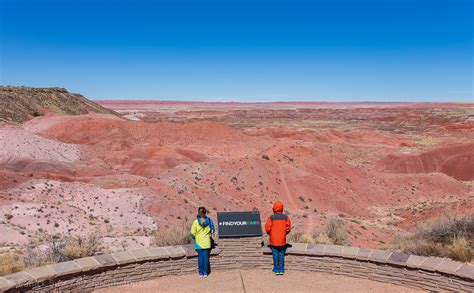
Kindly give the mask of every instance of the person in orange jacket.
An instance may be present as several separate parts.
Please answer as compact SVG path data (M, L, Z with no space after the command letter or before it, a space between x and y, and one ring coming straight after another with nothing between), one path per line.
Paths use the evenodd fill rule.
M283 214L283 203L279 201L276 201L273 206L273 212L274 214L269 217L265 225L265 229L269 236L269 245L272 251L273 259L274 266L272 271L276 275L284 275L284 261L285 253L287 246L286 240L286 236L291 230L291 222L289 217L285 214Z

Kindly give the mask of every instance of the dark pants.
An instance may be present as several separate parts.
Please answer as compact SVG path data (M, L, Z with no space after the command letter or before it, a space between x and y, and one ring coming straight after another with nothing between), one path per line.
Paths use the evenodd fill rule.
M199 275L208 275L209 273L209 250L207 249L197 249L198 255L198 265Z
M271 246L272 253L273 257L273 261L274 265L273 272L278 273L284 273L284 260L286 248L286 246Z

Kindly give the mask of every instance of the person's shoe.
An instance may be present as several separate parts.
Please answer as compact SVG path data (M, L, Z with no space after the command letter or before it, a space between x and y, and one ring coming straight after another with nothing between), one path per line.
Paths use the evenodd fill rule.
M204 275L201 277L206 278L208 277L208 275Z
M279 274L276 272L272 271L273 275L277 276Z
M202 278L205 276L200 274L199 277Z
M284 273L282 272L278 272L277 275L284 275Z

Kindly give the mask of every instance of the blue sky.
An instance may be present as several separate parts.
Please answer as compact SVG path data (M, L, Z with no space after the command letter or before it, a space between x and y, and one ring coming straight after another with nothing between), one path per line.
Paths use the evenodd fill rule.
M200 1L62 0L0 0L0 84L42 87L64 87L93 99L147 99L225 101L279 101L283 100L348 101L473 101L473 0L390 0L238 1L234 0Z

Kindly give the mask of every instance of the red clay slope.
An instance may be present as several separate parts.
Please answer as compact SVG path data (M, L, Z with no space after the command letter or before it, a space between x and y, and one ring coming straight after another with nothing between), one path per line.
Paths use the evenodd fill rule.
M465 143L467 144L443 147L417 154L393 154L388 156L378 163L379 170L387 172L398 173L426 173L441 172L460 180L474 180L474 143Z
M470 198L471 190L469 185L443 173L414 174L379 172L372 163L399 149L413 144L413 138L375 130L371 128L307 129L306 125L300 125L304 131L281 128L234 129L223 123L209 120L189 120L182 123L129 121L108 115L89 114L77 116L38 117L25 124L15 132L5 129L5 140L13 143L3 157L9 166L0 172L0 183L8 186L0 196L5 202L4 213L10 213L16 204L27 207L27 194L35 195L40 203L56 202L56 197L49 199L43 195L45 179L55 179L69 184L53 184L73 194L68 204L76 205L76 193L84 193L84 198L77 196L83 202L94 200L98 206L107 205L113 210L114 192L106 189L132 188L131 192L140 198L136 212L150 216L159 228L176 226L194 217L196 207L203 205L213 211L260 209L264 219L270 214L272 203L277 199L283 200L295 226L295 231L311 232L319 228L331 214L341 214L350 229L354 244L367 245L377 243L392 236L397 229L395 224L404 220L393 214L401 208L411 211L414 203L434 205ZM32 154L50 165L37 165L28 170L10 164L10 158L19 154ZM449 163L456 155L471 154L468 146L451 150L450 156L441 152L442 163L439 168L459 175L467 169L456 171ZM134 218L136 213L123 212L112 214L106 211L106 215L119 217L111 222ZM80 156L64 163L59 159L70 148L77 151ZM104 209L86 206L85 212L95 213ZM53 221L42 228L54 232ZM70 168L72 174L61 170L62 165ZM151 222L142 229L156 229ZM22 136L17 135L21 129L29 132ZM83 231L96 227L84 224ZM20 144L10 137L21 138ZM22 221L34 221L33 216ZM29 175L33 182L26 184ZM59 151L51 153L55 145ZM32 191L30 186L41 186Z

